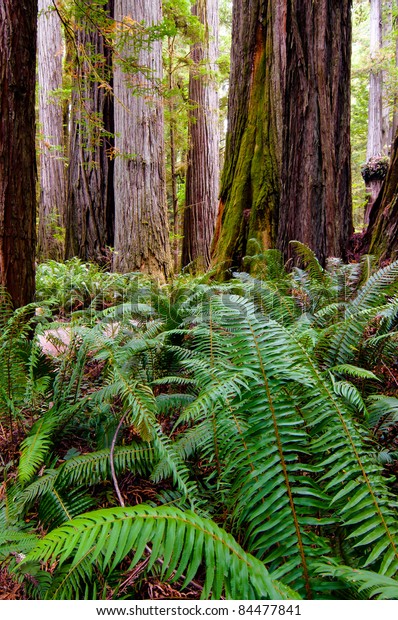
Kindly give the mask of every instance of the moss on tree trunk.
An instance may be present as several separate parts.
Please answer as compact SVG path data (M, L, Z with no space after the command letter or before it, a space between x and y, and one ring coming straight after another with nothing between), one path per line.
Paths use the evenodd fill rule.
M228 133L219 211L213 247L213 261L220 265L220 270L242 268L243 257L271 247L279 247L287 259L290 255L290 240L299 240L309 245L323 263L327 256L344 256L352 230L349 128L350 118L349 88L351 36L350 0L334 3L323 0L296 0L279 2L246 0L234 6L231 81L229 101Z
M240 267L244 256L256 245L250 240L255 239L265 248L275 244L280 186L279 180L280 142L276 120L279 101L276 74L277 64L272 54L273 44L273 29L275 17L270 3L255 1L249 13L244 3L236 3L233 18L233 41L231 63L231 90L229 98L228 132L224 167L221 184L220 204L213 246L213 261L223 269Z

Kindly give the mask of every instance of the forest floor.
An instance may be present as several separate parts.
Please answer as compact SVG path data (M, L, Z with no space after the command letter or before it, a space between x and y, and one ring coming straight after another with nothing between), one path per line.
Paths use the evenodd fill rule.
M225 539L225 558L236 544L241 558L252 558L270 536L273 559L260 570L292 562L292 580L286 583L306 595L300 574L301 555L294 556L297 518L303 520L304 553L318 562L321 553L332 554L331 561L343 566L352 562L354 581L358 581L357 567L373 552L371 546L361 550L361 532L376 529L374 536L385 536L377 521L383 510L382 526L395 527L396 518L389 509L398 494L398 263L373 274L368 262L347 265L334 261L324 270L310 254L310 267L288 272L273 254L264 280L243 274L228 283L184 276L163 287L134 276L101 273L93 266L71 263L80 278L58 276L72 266L51 264L38 284L38 307L35 316L26 311L33 328L27 329L22 309L14 314L5 308L0 343L0 452L5 481L0 487L0 519L7 524L5 505L10 496L10 539L0 537L0 600L48 597L62 567L47 558L36 566L42 583L33 575L14 577L19 559L68 524L99 512L104 520L115 510L168 510L176 529L180 514L185 527L192 515L203 520L195 532L217 531L186 583L183 576L173 583L163 572L164 550L147 572L154 538L143 541L135 564L132 549L120 561L117 574L103 577L101 596L108 599L134 595L137 599L199 599L208 580L207 561L215 574L220 557L214 547ZM365 522L359 526L353 504L352 533L347 537L345 509L353 497L344 497L347 475L352 489L371 489L363 501ZM173 530L173 544L183 556L184 538ZM275 493L283 500L280 509L266 499ZM335 591L328 571L322 587ZM16 541L7 556L1 556L5 543ZM382 509L375 512L371 498L380 498ZM290 531L286 548L278 532ZM348 572L348 589L341 594L351 596L352 578ZM346 540L360 541L345 553ZM327 480L327 469L333 468L333 485ZM226 567L217 580L231 578ZM320 578L316 572L310 582L317 585ZM343 541L341 556L335 540ZM377 563L371 576L377 583ZM27 533L26 549L19 544ZM308 416L308 427L303 428L303 417ZM380 549L390 543L382 537ZM255 459L255 480L250 464ZM291 401L284 400L282 386ZM18 512L12 516L12 501ZM317 526L325 516L325 527ZM333 459L341 458L342 468Z

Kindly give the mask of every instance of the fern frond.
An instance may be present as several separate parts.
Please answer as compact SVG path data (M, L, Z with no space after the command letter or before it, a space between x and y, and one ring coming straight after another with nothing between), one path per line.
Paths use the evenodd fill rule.
M102 450L77 456L67 460L56 469L46 470L43 475L26 487L19 496L18 500L22 511L31 506L34 501L39 500L46 494L51 493L55 490L64 493L67 487L91 486L105 480L111 480L110 459L110 449ZM115 470L117 474L127 471L143 476L149 475L152 470L155 459L155 452L153 447L149 444L135 442L129 445L116 447L113 456Z
M197 485L191 478L190 472L179 452L175 447L174 443L163 433L160 427L157 428L157 437L153 442L159 457L159 462L152 472L151 477L154 482L158 482L166 477L171 476L175 485L180 491L184 497L188 499L193 507L197 501L198 496Z
M219 599L224 592L227 598L237 599L262 598L282 599L287 597L287 590L272 579L261 562L244 551L233 538L214 523L190 512L184 512L168 506L154 508L142 505L130 508L105 509L85 514L49 533L27 556L25 561L57 561L59 566L71 560L69 571L78 570L82 560L98 566L103 575L113 571L128 554L134 552L129 569L133 568L143 556L147 546L151 545L151 557L148 567L149 571L159 558L162 562L161 575L164 580L176 581L185 575L183 588L193 580L201 564L205 565L205 581L201 598ZM64 598L65 591L58 590L57 597Z
M80 488L66 491L53 487L45 493L44 493L40 501L38 515L40 520L46 527L51 528L57 527L67 521L71 520L78 515L92 509L95 503L94 499L85 493L84 489Z
M206 377L198 383L204 387L198 398L179 418L185 418L187 411L201 404L201 411L193 417L207 417L210 428L214 424L213 437L217 437L220 466L220 483L224 488L235 517L236 529L242 532L248 549L266 562L277 576L297 590L306 592L308 596L315 585L310 578L310 564L328 551L328 547L324 540L307 532L310 521L318 516L319 506L325 506L326 496L309 477L305 477L306 465L299 460L309 449L308 437L294 402L286 394L292 384L312 385L300 348L292 340L290 333L279 324L262 316L252 302L232 295L228 301L227 312L220 299L212 299L212 312L207 315L209 334L203 338L208 341L221 333L220 346L224 346L223 360L228 355L231 361L218 370L218 355L214 363L206 364ZM234 379L230 384L220 380L222 373ZM195 368L192 358L183 363ZM215 398L210 401L205 400L214 392ZM201 334L206 331L203 323Z
M302 243L298 241L290 241L290 243L294 249L296 253L303 261L308 273L312 279L316 281L320 284L324 285L328 278L327 274L320 264L315 254L309 247Z
M82 406L84 403L84 399L72 406L65 406L65 410L61 412L54 406L49 410L38 420L33 425L29 433L21 445L21 452L18 470L18 480L25 485L30 481L35 473L43 463L46 456L52 447L54 434L56 430L69 421Z
M398 284L398 260L379 270L369 278L359 291L352 303L353 307L357 312L365 309L372 308L385 303L387 295L391 295L393 291L396 291Z
M356 387L351 383L347 381L333 381L333 389L335 394L339 396L346 401L346 404L354 410L366 416L367 416L366 406L360 393Z
M58 419L52 410L51 410L34 424L30 432L21 445L21 453L18 472L18 479L23 484L28 483L42 464L45 456L52 445L52 436L58 424Z
M361 569L357 569L347 566L328 564L321 564L316 571L323 577L328 577L341 580L351 586L360 594L366 591L366 599L389 600L398 600L398 582L394 579L378 573Z
M311 427L314 438L312 445L312 454L318 457L322 467L326 472L321 479L327 483L324 489L332 498L331 506L336 510L343 524L350 532L349 537L357 541L355 547L363 547L362 556L362 566L376 565L382 574L391 575L398 571L398 550L396 540L398 529L394 505L380 466L377 462L376 454L364 442L365 431L356 423L330 385L321 375L313 360L308 356L309 368L312 368L317 385L318 396L312 392L312 396L302 410L307 422Z
M0 532L0 562L8 559L10 555L22 557L36 546L39 541L39 537L31 531L26 531L14 527L12 528L6 528ZM23 525L25 529L27 529L25 522Z
M68 485L96 484L102 480L110 479L110 449L102 450L74 457L65 462L58 470L58 479L60 486ZM151 468L154 457L154 452L153 447L149 444L136 442L125 446L117 446L114 452L113 459L116 473L120 473L127 470L133 473L143 476L147 475Z
M351 377L367 380L366 379L377 381L381 380L371 371L354 365L348 364L341 364L330 368L329 370L334 373L347 375Z
M383 396L379 395L372 395L368 400L369 425L377 430L381 430L386 426L398 420L398 399L394 397Z

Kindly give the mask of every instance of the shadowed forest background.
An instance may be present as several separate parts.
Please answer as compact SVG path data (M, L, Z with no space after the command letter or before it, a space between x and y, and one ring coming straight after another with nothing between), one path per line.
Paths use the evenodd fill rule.
M398 465L398 3L393 0L233 0L3 0L0 6L0 470L0 599L23 599L398 599L397 483Z

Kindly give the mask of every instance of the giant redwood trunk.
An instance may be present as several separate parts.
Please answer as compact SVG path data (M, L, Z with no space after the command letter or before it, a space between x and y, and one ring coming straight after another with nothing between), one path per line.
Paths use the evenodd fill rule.
M328 0L296 0L287 3L286 38L286 75L284 85L283 109L282 164L281 178L282 182L277 245L286 257L290 256L289 240L298 240L309 246L323 264L328 256L345 257L348 241L352 232L350 142L349 136L350 122L351 1L347 0L332 3Z
M35 288L35 215L36 203L35 188L36 174L35 151L35 91L37 0L1 0L0 5L0 286L7 288L16 308L33 301Z
M86 5L86 12L76 16L75 31L75 51L70 130L66 240L66 254L68 258L75 256L100 263L105 262L107 255L106 247L114 244L114 214L113 171L114 143L113 98L111 93L112 73L112 55L103 33L106 28L106 19L113 16L113 0L109 0L100 8L94 3ZM95 24L102 23L102 29Z
M228 108L228 127L224 167L221 181L220 202L213 244L213 262L224 268L239 268L245 255L257 246L272 247L276 244L280 187L281 135L282 127L281 100L281 80L279 76L285 72L284 50L280 36L284 19L282 3L258 0L246 0L234 3L232 37L230 86ZM259 243L252 245L252 238Z
M382 113L383 109L382 100L382 72L380 68L378 58L382 45L382 4L381 0L370 0L370 58L372 62L370 70L369 93L368 116L367 160L373 157L382 155L383 147L383 132Z
M38 33L37 37L38 51L38 92L40 135L40 188L39 209L38 254L41 258L63 259L63 242L60 232L64 222L66 195L66 178L64 136L64 118L63 105L58 94L62 86L63 44L62 40L61 21L52 0L39 0Z
M397 131L392 149L390 166L385 181L379 194L371 209L369 219L369 224L363 240L362 251L374 255L381 261L389 259L394 260L398 259L398 133Z
M287 259L290 255L289 240L299 240L310 246L323 263L328 255L343 256L352 229L351 218L350 158L349 135L350 108L349 93L351 36L350 0L338 2L303 0L279 1L246 0L235 4L234 10L229 123L225 164L222 182L221 201L215 238L214 259L230 267L240 267L244 256L262 248L279 247ZM252 246L249 239L254 239L258 242Z
M161 40L150 41L144 27L159 24L162 18L160 0L115 0L115 17L119 32L119 56L114 73L115 113L115 242L114 269L121 272L140 271L151 274L163 280L168 275L170 258L166 196L165 173L163 104L161 96L162 60Z
M204 41L193 45L191 51L192 64L190 68L189 87L189 102L192 107L189 122L189 146L186 185L186 204L184 213L183 228L182 267L191 264L196 269L206 269L210 263L210 247L213 236L218 204L219 180L219 143L218 96L215 72L218 53L218 0L198 0L191 10L205 27Z
M370 57L371 61L369 83L368 122L367 151L367 169L363 175L368 196L367 203L365 207L364 220L365 227L369 222L369 215L373 205L380 191L383 178L379 176L377 171L379 159L382 155L387 153L387 138L385 129L385 105L383 105L383 74L381 70L379 56L381 51L383 34L382 19L382 0L370 0Z

